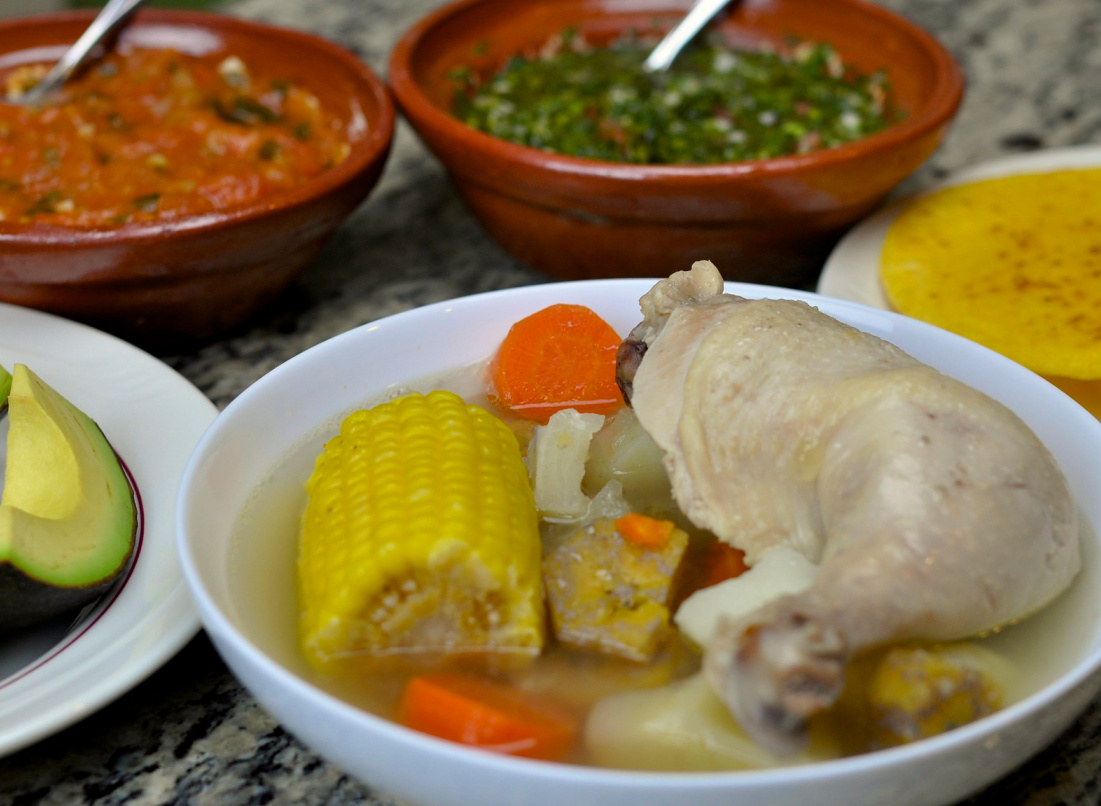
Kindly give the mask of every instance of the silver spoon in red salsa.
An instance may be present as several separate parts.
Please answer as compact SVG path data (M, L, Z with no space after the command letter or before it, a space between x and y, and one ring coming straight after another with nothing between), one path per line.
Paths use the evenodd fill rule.
M145 0L110 0L80 37L45 75L24 91L11 91L0 97L4 102L25 105L39 104L65 83L68 79L93 53L98 45L128 19L129 15Z

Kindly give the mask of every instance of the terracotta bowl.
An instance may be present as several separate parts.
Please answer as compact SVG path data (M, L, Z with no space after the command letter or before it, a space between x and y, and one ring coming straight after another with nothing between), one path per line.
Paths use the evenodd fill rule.
M667 28L684 14L689 0L461 0L427 16L403 36L390 56L389 79L400 109L449 172L456 189L489 233L519 260L558 277L662 276L702 258L712 259L730 279L791 285L810 281L841 232L863 216L935 150L958 107L963 91L963 74L949 53L924 31L895 14L861 0L747 0L719 25L736 39L778 42L789 36L834 44L843 59L865 72L885 70L904 120L883 132L842 147L801 156L703 166L637 166L566 157L506 142L474 130L449 114L455 85L448 75L453 68L466 65L487 76L511 56L537 46L571 25L599 44L627 31Z
M306 87L343 120L353 151L341 165L298 187L214 214L87 230L37 224L0 223L0 299L78 319L163 352L206 342L243 322L272 300L319 252L342 221L362 202L380 175L391 145L395 114L386 86L353 54L331 42L310 35L213 14L143 10L125 30L121 37L135 44L179 49L186 52L235 54L257 69L278 63L280 75ZM48 58L76 39L90 21L90 12L20 18L0 23L0 71L23 62Z

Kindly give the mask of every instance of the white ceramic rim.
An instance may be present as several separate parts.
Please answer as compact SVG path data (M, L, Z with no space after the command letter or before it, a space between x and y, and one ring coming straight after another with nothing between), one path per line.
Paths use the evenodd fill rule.
M200 391L160 360L113 336L63 318L0 302L0 362L10 370L13 363L24 363L93 418L101 426L135 480L144 510L143 541L128 578L75 623L71 630L44 654L27 658L26 664L0 680L0 756L9 754L67 727L117 698L156 670L199 631L200 622L179 567L173 534L177 484L192 448L218 411Z
M1101 145L1086 145L1038 151L984 162L960 171L920 192L900 197L853 227L839 242L828 257L816 287L818 293L867 305L885 310L893 310L882 288L879 276L880 258L885 237L892 222L913 201L945 188L983 180L1021 174L1054 172L1059 170L1101 167Z
M293 374L304 363L323 359L364 330L378 331L399 317L409 326L448 313L457 306L486 303L503 296L538 299L539 304L526 306L532 311L551 303L547 289L554 289L553 302L585 302L591 295L609 291L636 299L655 283L653 278L564 282L491 291L420 307L372 322L318 344L272 370L234 400L201 439L184 472L177 512L177 537L185 577L198 606L203 625L219 647L227 643L263 677L314 702L320 715L337 713L379 740L423 752L426 763L434 759L462 762L476 776L480 770L525 776L533 785L560 781L612 790L628 784L690 798L694 792L721 786L732 794L742 789L759 791L775 785L811 785L826 778L890 769L922 757L951 755L956 749L995 736L1019 720L1036 716L1084 684L1101 666L1101 641L1063 676L1022 700L990 716L937 737L896 748L836 760L765 770L721 772L650 772L600 768L498 755L428 736L362 710L309 683L276 662L240 633L217 606L198 572L188 537L187 493L198 468L224 439L235 411L262 395L267 384ZM1094 417L1055 387L1004 356L939 328L887 311L793 289L727 282L727 292L749 297L773 297L803 300L856 327L889 333L899 327L937 332L939 338L986 354L990 372L1003 379L1026 375L1069 403L1064 422L1077 420L1075 427L1095 430L1101 426ZM951 353L923 355L911 349L916 358L935 364L951 359Z

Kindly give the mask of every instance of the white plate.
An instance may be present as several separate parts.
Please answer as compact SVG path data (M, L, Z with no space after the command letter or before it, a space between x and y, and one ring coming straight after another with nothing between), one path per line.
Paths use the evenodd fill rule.
M176 490L190 452L217 413L215 406L185 379L163 363L123 341L83 325L35 311L0 303L0 363L10 370L14 363L23 363L89 415L102 428L128 469L138 491L142 514L137 555L130 574L85 614L0 636L0 756L14 752L81 719L130 689L178 651L199 629L198 617L183 581L175 549L174 528ZM0 426L0 468L5 464L7 422Z
M893 310L882 289L879 278L880 257L885 236L891 224L901 211L915 199L942 189L971 182L1020 174L1039 173L1078 168L1093 168L1101 166L1101 146L1090 145L1040 151L982 163L962 171L918 194L901 198L861 222L846 234L831 253L823 269L816 289L818 293L857 302L886 310Z

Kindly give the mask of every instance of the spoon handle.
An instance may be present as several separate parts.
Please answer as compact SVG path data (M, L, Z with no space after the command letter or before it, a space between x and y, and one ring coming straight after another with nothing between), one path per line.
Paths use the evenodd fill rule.
M85 61L97 45L123 22L135 8L145 0L110 0L80 37L63 55L42 80L35 85L24 97L24 101L35 101L43 98L64 83Z
M716 14L731 2L731 0L699 0L685 16L661 41L651 52L642 66L648 72L659 72L668 69L678 54Z

